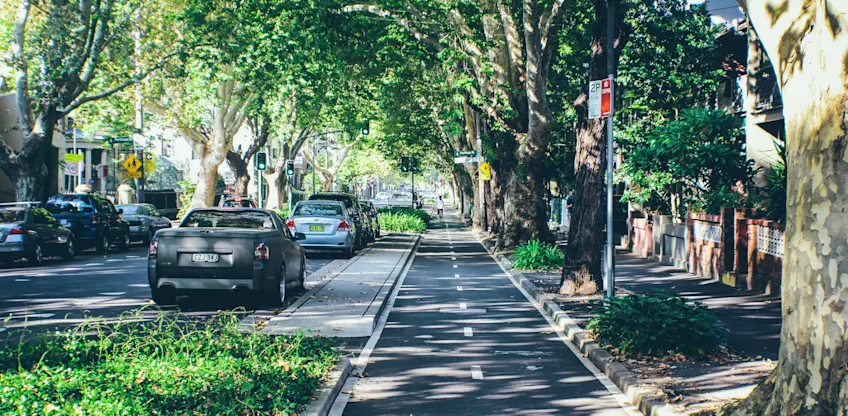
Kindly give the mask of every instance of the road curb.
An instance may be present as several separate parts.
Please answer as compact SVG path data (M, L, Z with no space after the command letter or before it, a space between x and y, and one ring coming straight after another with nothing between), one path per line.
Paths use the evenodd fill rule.
M317 400L310 402L303 414L313 416L327 416L336 398L349 377L352 367L350 359L346 357L341 357L335 364L333 370L328 374L328 378L322 386L316 392Z
M421 241L421 234L412 234L413 238L409 245L409 250L405 253L403 258L396 265L391 277L383 284L378 296L383 297L380 300L373 317L371 328L372 335L381 314L385 308L388 299L395 287L401 275L406 267L414 258ZM378 303L375 301L366 311L365 315L371 315L371 311L374 307L374 303ZM391 283L387 282L391 279Z
M490 241L483 240L481 234L474 232L477 239L506 272L509 278L518 286L527 292L544 312L563 332L568 340L621 390L631 402L646 416L681 416L685 415L672 409L664 401L652 398L662 394L661 390L640 384L636 376L599 344L563 310L554 301L544 298L539 288L518 270L514 269L512 262L501 254L495 252Z

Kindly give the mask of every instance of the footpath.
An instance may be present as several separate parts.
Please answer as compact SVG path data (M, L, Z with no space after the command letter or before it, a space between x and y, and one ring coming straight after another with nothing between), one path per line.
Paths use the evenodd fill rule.
M259 332L270 335L278 335L302 332L307 335L350 338L367 337L371 335L377 320L398 278L407 264L412 259L420 237L416 235L392 234L379 239L376 243L356 257L333 271L301 296L297 301L266 322Z
M716 280L700 277L684 271L627 253L619 252L616 256L616 283L618 297L633 293L649 293L656 290L668 291L707 305L720 321L719 325L724 328L728 349L726 353L711 360L691 360L673 361L616 358L632 372L640 384L661 391L652 398L668 404L664 410L689 414L713 410L725 402L745 397L775 366L779 353L781 322L781 309L780 296L752 293L727 286ZM539 298L554 302L568 318L570 322L582 328L603 309L602 296L562 296L557 294L560 278L560 273L510 271L513 275L525 279L539 289Z

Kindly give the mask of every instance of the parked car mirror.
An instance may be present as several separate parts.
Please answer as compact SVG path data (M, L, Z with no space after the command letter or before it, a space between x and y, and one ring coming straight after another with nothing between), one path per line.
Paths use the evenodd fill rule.
M295 235L295 240L304 240L306 239L306 235L304 233L300 232L296 232Z
M124 212L122 208L118 208L117 211L119 214L123 214L123 212Z

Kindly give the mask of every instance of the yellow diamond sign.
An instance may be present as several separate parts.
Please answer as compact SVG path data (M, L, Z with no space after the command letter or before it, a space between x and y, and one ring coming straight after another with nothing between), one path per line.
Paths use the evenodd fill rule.
M480 164L479 170L483 180L486 181L491 180L491 165L487 162L482 162L484 163Z
M141 162L134 154L130 154L128 158L123 162L123 166L127 172L135 172L139 170L142 166Z

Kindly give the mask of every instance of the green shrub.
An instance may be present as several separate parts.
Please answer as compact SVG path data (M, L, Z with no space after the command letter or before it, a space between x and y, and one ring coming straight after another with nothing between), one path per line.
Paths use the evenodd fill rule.
M284 207L276 210L276 212L281 218L285 219L289 217L290 213L290 209L288 207Z
M181 220L190 209L191 202L193 198L194 194L196 190L196 184L193 183L187 180L183 180L178 182L179 186L182 190L179 197L180 201L180 207L177 215L177 219Z
M606 299L603 313L591 320L587 327L595 332L597 338L602 344L611 345L627 356L647 355L661 357L680 353L687 356L696 357L716 352L724 340L722 331L717 325L717 320L709 311L707 306L668 292L658 291L650 294L634 294L622 298Z
M378 211L379 216L382 216L384 214L397 214L408 215L416 217L422 220L425 224L425 228L431 222L432 218L426 211L420 209L416 209L405 207L392 207L388 208L379 208Z
M67 332L0 350L0 414L33 415L110 415L293 414L300 411L326 376L340 354L321 339L301 336L270 337L257 334L242 335L238 332L240 318L233 314L221 314L203 323L180 322L172 315L148 323L138 322L106 327L91 324L76 332Z
M564 256L557 246L552 244L541 242L538 240L531 240L528 243L518 246L513 257L513 264L517 269L524 270L548 270L560 268L563 264Z
M419 217L406 213L397 213L385 212L378 216L381 232L409 232L424 233L427 228L427 224Z

